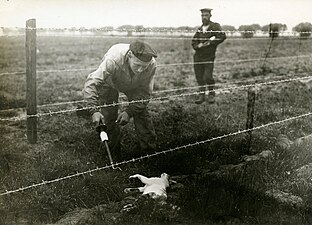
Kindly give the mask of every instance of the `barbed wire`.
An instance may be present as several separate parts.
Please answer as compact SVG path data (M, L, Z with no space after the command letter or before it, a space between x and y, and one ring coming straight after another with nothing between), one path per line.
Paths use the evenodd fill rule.
M257 61L263 60L266 59L262 57L260 58L245 59L233 60L225 60L221 61L221 60L212 61L196 62L177 63L159 64L155 66L157 67L178 66L189 65L193 65L208 64L212 63L216 64L231 63L239 63ZM69 69L49 70L38 70L37 73L52 73L67 72L88 71L96 70L96 68L82 68L78 69ZM312 57L312 54L307 54L305 55L285 56L267 58L269 60L275 60L291 58L299 58ZM9 75L23 75L27 73L25 72L19 71L21 72L8 72L0 73L0 76ZM157 76L157 75L154 77L163 77L161 76Z
M119 106L123 105L127 105L137 103L142 103L159 101L162 102L163 100L189 96L196 95L202 93L206 93L210 91L197 91L195 92L178 94L174 95L164 96L152 98L136 100L121 102L109 104L98 106L94 106L84 107L73 109L69 109L57 111L51 111L44 113L39 113L32 115L28 115L17 117L4 118L0 118L0 121L17 121L24 120L28 118L32 118L37 117L37 118L45 116L51 116L55 115L60 114L70 113L79 111L95 109L98 110L102 108ZM281 83L296 81L312 78L312 75L311 75L303 77L286 79L282 80L272 81L266 82L256 83L244 85L234 87L230 87L217 89L214 91L218 91L220 92L234 90L245 89L251 87L266 85L269 85ZM205 85L201 87L206 87L209 85Z
M70 101L62 102L47 104L38 105L38 107L42 107L53 106L58 106L68 104L77 104L86 102L86 100L76 100L74 101Z
M23 187L17 189L9 190L5 190L5 192L0 193L0 196L3 196L27 190L33 188L49 184L58 182L76 177L84 175L103 170L110 168L117 168L123 165L127 164L132 163L164 154L170 153L178 150L185 149L214 141L219 140L230 137L245 133L250 133L248 132L259 130L271 126L284 123L289 121L306 117L311 116L312 112L307 113L285 119L265 124L259 126L244 130L240 130L236 132L230 133L200 141L169 149L149 154L136 158L106 165L102 167L98 167L94 169L90 169L86 171L82 172L78 172L74 174L59 178L46 181L43 180L42 182Z
M235 85L243 83L245 84L249 81L244 80L246 81L227 82L225 83L217 83L213 85L190 86L178 88L174 88L162 90L154 91L153 94L165 93L172 92L184 91L186 90L197 89L201 87L205 87L206 88L212 86L234 85ZM55 102L57 103L42 104L38 105L38 108L50 107L51 106L57 106L73 104L85 103L88 101L84 100L72 100L74 101ZM24 107L18 107L14 108L4 109L0 110L0 112L5 111L21 109L27 109ZM302 72L304 73L298 73L292 76L298 76L306 73ZM122 93L120 93L120 97L122 98L127 96ZM222 91L224 89L220 88L219 87L218 91ZM255 84L254 80L253 82L249 84ZM286 75L287 77L290 75Z
M66 69L50 70L38 70L35 72L40 73L48 73L65 72L73 72L82 71L95 70L95 68L82 68L78 69ZM25 75L26 73L26 71L22 71L18 72L8 72L0 73L0 76L5 75Z
M233 60L226 60L220 61L222 60L210 61L198 62L180 63L166 64L162 64L158 65L158 67L173 66L191 65L196 65L213 63L215 64L232 63L237 63L248 62L264 60L266 58L262 57L260 58L247 59ZM275 60L280 59L295 58L300 57L304 58L305 57L312 57L312 54L308 54L306 55L302 55L298 56L298 55L292 56L288 56L274 57L268 58L266 59L271 59Z
M0 73L0 76L13 75L24 75L27 73L24 71L21 71L17 72L6 72Z

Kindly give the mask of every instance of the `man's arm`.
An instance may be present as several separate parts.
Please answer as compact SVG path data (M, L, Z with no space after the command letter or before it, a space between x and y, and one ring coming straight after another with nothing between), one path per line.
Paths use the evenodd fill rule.
M84 98L87 102L87 106L90 107L95 107L88 110L91 114L91 115L99 110L95 108L99 103L99 96L98 91L100 86L104 84L106 79L110 76L112 71L113 71L113 62L110 60L104 60L99 68L88 76L86 81L84 85L83 94Z
M213 31L215 35L214 34L215 38L215 39L210 41L210 45L218 45L223 42L226 38L226 34L221 29L221 27L219 23L215 23L213 27Z
M91 115L99 110L95 108L92 108L98 106L98 101L99 97L97 89L97 87L101 85L103 81L102 73L103 72L99 69L94 72L90 74L89 75L84 85L83 94L84 98L87 102L87 107L93 107L89 109L89 111L91 114Z
M198 45L201 43L200 38L200 31L197 31L193 37L192 39L192 43L191 43L194 50L196 50L200 47Z

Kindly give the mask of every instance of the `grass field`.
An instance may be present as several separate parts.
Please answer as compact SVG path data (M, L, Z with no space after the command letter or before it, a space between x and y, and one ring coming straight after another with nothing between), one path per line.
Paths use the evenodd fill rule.
M109 169L65 180L0 197L0 224L44 224L56 222L66 213L79 208L91 208L105 203L113 208L124 199L123 188L135 185L127 179L131 174L140 173L149 176L158 176L163 172L176 176L196 174L197 179L182 181L183 187L177 190L171 190L175 197L168 199L181 208L180 214L172 219L165 217L168 224L309 224L306 218L310 218L312 202L311 188L302 189L286 182L285 173L311 162L312 154L306 151L296 151L284 154L277 145L277 137L282 134L293 140L311 133L312 129L311 117L306 117L257 130L253 132L251 152L258 153L264 150L273 151L275 160L264 170L250 170L241 183L237 181L208 180L201 172L208 167L212 171L221 165L238 164L248 149L244 134L231 136L226 138L177 150L170 153L123 165L122 171ZM109 163L96 133L89 120L77 117L76 112L40 117L38 125L38 144L27 144L25 121L1 121L0 142L0 192L14 189L100 167ZM179 97L170 97L164 101L151 101L149 106L158 139L158 149L161 151L213 138L245 129L247 112L247 89L234 89L218 93L215 105L204 104L199 106L193 103L195 96ZM218 47L214 73L218 88L230 87L233 82L241 84L278 80L303 76L311 76L312 66L311 57L299 57L312 53L312 39L303 40L282 37L275 40L271 43L271 39L228 39ZM130 43L132 38L100 37L55 37L37 36L37 100L39 105L81 100L81 92L86 76L99 65L104 54L111 45L119 42ZM307 113L312 111L311 80L259 86L257 91L254 120L254 127L272 122ZM193 52L190 46L190 40L170 38L166 39L146 38L147 42L156 48L159 54L154 91L193 86L197 86L191 64ZM26 88L25 75L0 75L0 118L24 115L24 110L4 110L26 106L25 97ZM25 37L0 37L0 73L25 71ZM256 191L277 188L290 192L305 199L304 211L285 209L268 200ZM132 159L136 149L134 127L132 123L122 128L122 149L124 160ZM164 223L161 213L151 217L143 213L128 219L133 224ZM45 112L76 108L75 103L58 106L41 106L38 112ZM98 212L98 223L89 224L103 224L103 212ZM187 93L195 90L166 93L166 95ZM87 69L84 71L65 71L73 69ZM245 61L256 58L263 58L257 61ZM183 65L170 65L177 63L186 63ZM261 176L261 182L256 178ZM56 72L51 70L65 70Z

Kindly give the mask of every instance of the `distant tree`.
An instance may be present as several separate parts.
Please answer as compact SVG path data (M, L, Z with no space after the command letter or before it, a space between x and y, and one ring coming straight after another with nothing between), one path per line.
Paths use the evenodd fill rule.
M230 31L231 32L236 31L236 28L234 26L230 25L222 25L221 27L223 31Z
M72 32L77 31L77 28L75 27L70 27L72 28L67 29Z
M151 27L151 31L156 32L158 32L160 29L160 27Z
M84 27L80 27L78 30L81 32L87 31L88 30Z
M152 31L152 27L145 27L145 31Z
M236 30L236 28L234 26L230 25L223 25L222 24L221 29L227 33L227 35L233 35L233 34Z
M150 27L144 28L148 31L155 32L166 32L171 31L176 29L178 28L168 27L158 27L154 26L156 27Z
M268 25L265 25L261 27L261 31L265 32L269 32L269 28L270 24L266 24Z
M174 31L177 29L174 27L163 27L161 28L165 31Z
M105 27L101 27L99 30L106 32L111 31L115 30L114 29L114 27L112 26L103 26Z
M153 27L152 30L156 32L169 32L177 30L177 28L173 27Z
M244 38L252 38L256 30L254 26L252 25L241 25L240 27L239 25L238 31L242 32L241 35Z
M128 36L132 36L132 34L135 29L136 28L132 25L121 25L123 26L119 26L117 29L117 30L123 32L121 31L126 31Z
M254 31L258 31L261 30L261 26L258 24L251 24L250 26L252 27Z
M179 26L181 27L177 27L176 30L186 32L192 32L195 30L191 27L187 26Z
M293 31L299 32L300 36L300 37L305 38L307 38L311 36L312 30L312 24L309 22L305 22L301 23L297 25L293 28Z
M137 32L144 32L145 30L144 26L142 25L138 25L134 27L134 30Z
M287 26L286 24L278 23L270 23L272 24L265 25L260 29L265 32L269 32L269 36L272 37L278 37L280 32L283 31L287 30Z

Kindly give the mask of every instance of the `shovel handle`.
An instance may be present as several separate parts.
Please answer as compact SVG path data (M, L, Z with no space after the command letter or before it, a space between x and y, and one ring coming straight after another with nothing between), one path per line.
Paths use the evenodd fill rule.
M121 168L119 167L116 168L114 165L113 161L109 148L107 141L104 141L104 142L106 149L110 162L110 164L111 164L113 169L117 169L121 170Z

